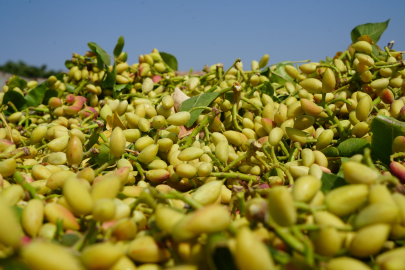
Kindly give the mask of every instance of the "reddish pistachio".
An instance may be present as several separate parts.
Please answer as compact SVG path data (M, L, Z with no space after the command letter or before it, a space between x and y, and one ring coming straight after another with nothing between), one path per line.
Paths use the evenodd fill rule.
M138 75L141 77L145 76L149 73L150 69L150 68L149 64L145 63L141 63L141 65L139 67L138 71Z
M83 149L81 141L78 136L73 136L70 140L66 149L66 154L67 162L71 165L75 164L76 165L80 165L83 159Z
M405 120L405 106L403 106L400 110L399 114L402 119Z
M267 133L271 133L270 132L274 127L276 127L276 124L270 119L266 118L262 118L261 121L261 123L263 127Z
M34 182L33 177L32 179L31 175L27 174L21 174L24 179L27 183L31 183ZM2 186L1 184L3 179L1 177L0 182L0 186Z
M70 94L66 96L66 101L68 104L72 104L75 100L75 96L72 94Z
M79 112L79 116L83 117L81 118L86 118L90 116L92 114L88 111L92 111L90 112L94 113L94 118L95 120L98 116L98 114L96 110L93 107L87 106Z
M156 76L153 76L152 81L155 83L159 83L162 79L162 77L158 75L154 75Z
M387 104L392 104L395 99L394 95L392 91L388 89L384 89L382 92L381 97L383 102Z
M391 174L397 177L401 182L401 183L405 183L405 167L399 163L394 161L395 162L391 162L390 167Z
M331 170L325 167L321 166L319 166L323 172L327 173L331 173Z
M68 209L61 205L56 203L49 203L44 207L45 216L50 223L56 224L59 218L63 220L63 228L67 229L78 230L80 229L80 226L77 221L75 217Z
M258 142L262 143L260 144L265 144L268 140L268 136L264 136L266 137L260 137L262 138L258 139Z
M113 176L118 176L123 186L124 185L127 183L130 171L131 171L131 168L129 166L125 166L120 168L114 171L107 174L104 176L110 176L115 175Z
M48 105L52 108L56 108L62 106L62 102L59 98L55 97L51 97L48 102Z
M73 115L79 112L83 106L86 100L85 98L80 96L76 96L73 104L65 109L66 114L71 115Z
M0 152L2 152L10 146L14 144L14 143L6 139L0 139Z

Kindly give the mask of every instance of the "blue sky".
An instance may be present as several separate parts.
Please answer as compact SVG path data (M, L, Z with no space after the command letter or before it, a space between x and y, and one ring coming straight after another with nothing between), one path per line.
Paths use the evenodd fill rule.
M71 57L72 52L83 54L88 50L87 42L95 42L111 54L119 36L123 35L125 39L124 51L128 53L128 64L138 63L138 54L149 54L153 48L176 55L179 63L179 70L187 70L192 67L200 71L205 64L211 65L220 62L227 68L237 57L241 58L245 66L249 67L252 60L258 60L266 53L270 55L270 64L286 60L305 60L318 61L346 49L351 42L350 33L355 26L370 22L383 22L391 17L390 25L379 41L379 46L385 46L390 40L395 40L394 49L405 50L405 40L403 20L405 1L355 1L209 1L131 1L123 0L109 1L95 0L76 1L21 0L9 1L3 0L0 4L0 21L2 37L0 44L0 66L9 60L17 61L22 60L31 65L39 66L44 64L53 69L64 69L64 61Z

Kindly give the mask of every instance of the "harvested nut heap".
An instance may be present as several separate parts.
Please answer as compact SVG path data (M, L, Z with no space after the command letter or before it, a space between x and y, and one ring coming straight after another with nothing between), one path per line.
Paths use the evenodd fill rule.
M251 270L282 269L405 269L405 198L404 194L405 120L405 71L401 53L389 47L380 50L369 36L362 36L344 52L320 62L299 61L297 68L290 61L268 66L269 55L251 63L251 70L244 68L239 58L227 71L219 64L204 68L205 75L176 76L177 62L173 56L154 49L151 54L139 55L139 62L130 66L123 48L124 40L120 37L112 58L96 43L89 43L90 51L66 61L69 72L50 77L42 84L12 76L0 95L2 128L0 134L0 269L64 269L215 270L228 269Z

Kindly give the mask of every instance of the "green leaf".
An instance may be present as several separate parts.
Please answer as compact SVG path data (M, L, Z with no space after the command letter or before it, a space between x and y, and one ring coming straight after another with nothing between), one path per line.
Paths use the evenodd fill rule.
M261 89L263 94L265 94L269 95L272 99L273 101L277 102L281 102L280 98L276 96L275 95L275 89L273 85L270 82L266 81L265 81ZM233 101L231 100L230 100L231 102ZM227 92L226 94L228 94Z
M337 176L338 175L323 172L322 175L321 182L322 180L322 185L321 189L323 192L325 194L331 190L341 186L347 185L346 180L345 182L344 178Z
M356 154L363 154L364 150L365 149L370 147L370 146L369 142L365 139L361 138L351 138L346 140L339 144L338 149L340 156L345 157L350 157Z
M390 164L390 156L392 153L392 143L395 137L400 136L405 136L405 123L395 119L394 118L381 115L377 115L372 121L370 126L370 130L373 134L372 138L371 151L372 158L375 160L379 160L387 165Z
M371 43L372 48L372 52L377 58L379 56L380 52L377 47L376 45L372 44Z
M3 103L1 104L7 105L7 104L10 100L16 107L19 111L24 110L27 106L26 101L22 95L18 92L11 90L10 90L6 92L3 98ZM10 112L14 112L11 108L9 105L7 111Z
M117 72L116 69L115 65L114 64L113 70L111 73L108 68L105 70L105 74L103 78L102 79L101 84L101 88L109 88L111 89L115 87L116 77Z
M27 95L25 95L25 99L27 102L27 106L30 107L37 107L42 101L45 95L45 94L47 87L47 81L46 81L42 83L36 86L36 87L29 91Z
M269 245L267 245L267 247L273 258L275 262L276 262L279 264L284 265L290 262L291 260L291 256L289 256L289 254L283 251L273 247Z
M327 64L332 64L333 62L333 58L327 56L325 62Z
M268 66L264 68L260 73L261 75L267 77L268 78L270 74L270 69Z
M334 147L328 147L320 151L327 157L337 157L339 156L339 152L338 148Z
M204 106L209 106L209 104L217 98L219 94L219 92L214 92L210 93L207 93L193 97L184 101L181 106L180 111L188 111L195 107ZM204 111L203 109L199 109L191 112L191 115L190 120L186 125L186 127L191 127L197 119L200 114Z
M10 257L8 258L1 258L0 261L0 269L5 270L30 270L31 268L21 259L14 257Z
M232 255L227 246L227 239L226 235L222 232L214 233L209 234L207 239L207 243L205 247L206 261L208 265L210 270L237 270L234 259Z
M375 44L376 43L378 42L381 36L384 32L388 26L390 19L387 20L387 21L379 23L369 23L361 25L356 26L351 32L351 38L353 43L355 43L360 36L364 35L369 35Z
M99 133L102 132L103 127L99 127L92 130L91 133L90 137L85 147L87 152L88 151L98 142L99 137Z
M225 95L225 99L226 99L232 103L233 103L233 97L234 93L232 92L226 92Z
M235 264L235 260L233 259L232 254L228 248L229 247L217 247L214 252L213 255L213 260L217 270L236 270L238 269Z
M345 177L344 176L343 172L342 167L341 165L345 162L349 161L351 159L348 157L341 157L340 160L340 165L341 163L339 170L337 174L337 176L341 177Z
M128 90L132 88L132 84L118 84L120 85L115 85L115 91L118 91L119 92L125 89L129 89Z
M80 238L78 235L70 233L68 233L63 235L61 242L62 245L70 247L74 245Z
M280 95L276 97L277 99L278 100L274 99L274 101L281 102L288 98L289 97L291 96L289 95Z
M170 54L164 52L160 52L160 55L165 63L171 68L175 71L179 70L178 69L178 63L176 57Z
M113 158L111 157L110 156L110 148L105 144L103 144L99 146L100 153L94 157L95 162L100 166L109 161Z
M283 85L288 81L293 82L293 79L286 73L285 68L286 65L293 65L291 61L284 61L278 63L275 69L271 74L270 78L270 82L275 83L279 83L277 84ZM276 75L276 74L280 75L284 78L280 78L282 77Z
M19 78L18 76L14 75L9 81L7 85L9 88L9 90L13 90L16 87L20 88L22 91L26 87L27 83L24 79Z
M82 248L84 248L96 242L98 233L98 226L96 226L97 222L93 220L89 220L87 223L87 228L88 228L85 233L86 237L82 245Z
M67 74L65 73L58 73L60 74L56 74L55 76L58 80L63 81L65 76L67 76Z
M70 69L75 66L71 60L66 60L65 63L65 67L69 69Z
M274 96L274 89L270 82L266 81L265 81L262 88L262 93L265 94L266 94L273 98Z
M121 53L124 46L124 37L122 36L120 36L114 49L113 53L116 58L118 58Z
M52 97L58 97L58 91L56 90L52 90L50 89L46 91L44 97L42 101L42 104L47 105L48 105L49 99Z
M89 42L91 43L88 43L89 48L95 53L97 54L97 61L98 59L97 65L100 69L100 64L99 60L102 60L101 64L101 68L102 70L102 65L103 63L108 66L109 66L111 62L110 57L111 56L107 54L106 51L99 46L95 43L93 42Z
M69 83L65 83L66 88L66 92L67 91L70 93L74 93L75 91L75 85Z

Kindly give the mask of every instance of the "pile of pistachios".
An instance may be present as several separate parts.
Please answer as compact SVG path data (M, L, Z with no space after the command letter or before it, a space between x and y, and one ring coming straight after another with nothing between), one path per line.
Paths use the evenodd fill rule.
M95 43L89 43L90 50L82 55L75 53L65 64L69 71L49 78L42 84L12 76L0 96L0 269L36 269L176 270L357 269L405 270L405 130L405 64L401 53L388 46L381 49L365 36L334 57L321 62L287 61L271 65L267 54L247 68L239 58L226 70L221 63L203 67L204 74L178 76L176 59L155 49L149 54L140 55L138 64L128 64L122 36L111 56ZM387 144L378 146L378 122L390 125L395 132L387 135Z

